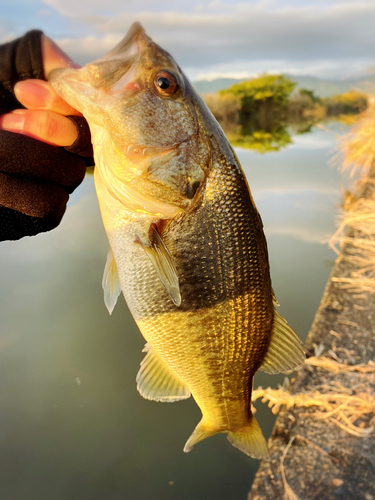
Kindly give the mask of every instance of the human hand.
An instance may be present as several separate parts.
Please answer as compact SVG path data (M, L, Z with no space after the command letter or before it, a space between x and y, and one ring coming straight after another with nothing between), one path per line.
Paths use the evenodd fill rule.
M76 140L78 136L77 128L71 119L65 117L69 115L76 116L83 116L63 100L52 88L48 82L38 79L29 79L18 82L14 87L14 94L17 99L26 109L16 109L0 116L0 130L5 130L29 136L55 146L71 146ZM41 35L41 46L44 71L44 76L46 80L50 71L56 68L61 68L73 65L71 59L48 37Z
M92 157L92 151L89 128L84 118L60 98L44 80L53 68L71 65L70 59L48 38L38 31L32 31L18 39L0 46L0 240L17 239L53 229L59 224L65 210L69 195L83 180L87 164L92 164L92 158L85 160L80 155ZM28 109L20 109L23 105Z

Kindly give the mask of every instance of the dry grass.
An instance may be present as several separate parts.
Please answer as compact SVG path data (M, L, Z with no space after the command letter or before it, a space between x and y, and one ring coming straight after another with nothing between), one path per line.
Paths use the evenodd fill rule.
M361 198L355 200L352 194L349 199L344 205L345 211L340 224L336 232L331 238L329 242L330 247L343 259L347 260L354 268L348 277L332 277L331 280L337 283L344 288L354 293L360 293L364 292L375 293L375 193L369 199ZM367 185L371 187L373 180L366 179ZM345 254L340 254L340 249L346 246ZM350 235L349 237L346 228L350 228Z
M350 171L350 175L353 176L356 174L364 175L368 174L371 167L375 159L375 101L372 97L368 109L362 114L362 118L355 124L350 133L345 135L341 139L340 149L344 156L342 167L342 171Z
M303 414L320 419L327 419L348 433L358 437L367 437L375 432L375 397L370 393L369 384L363 384L362 391L357 394L353 395L351 390L338 383L324 384L315 391L292 394L282 386L277 389L265 388L259 388L253 391L252 402L260 399L270 407L273 413L277 414L283 405L287 410L293 407L302 408L318 407L315 411ZM375 379L375 363L371 362L359 365L348 365L339 363L327 357L311 357L305 362L309 365L318 367L334 373L342 372L358 372L367 378L367 382Z
M354 193L347 193L342 207L343 211L339 221L338 229L328 242L330 246L341 258L349 262L353 269L349 276L331 278L335 283L353 293L359 294L364 293L375 293L375 181L374 177L375 169L375 99L373 98L368 109L363 115L361 120L353 127L351 132L340 139L340 149L343 154L342 170L349 170L351 176L361 175ZM340 252L345 245L345 252Z
M356 425L358 420L375 415L375 397L366 392L362 392L355 396L351 395L349 390L342 386L336 386L336 391L324 393L318 391L303 393L292 394L282 388L276 389L269 388L265 389L259 388L253 391L252 400L262 399L263 404L267 402L273 413L277 414L281 406L285 406L287 410L293 407L302 408L308 408L315 407L319 408L318 410L300 415L314 417L320 419L326 419L338 426L343 430L348 433L358 437L367 437L373 434L375 430L373 421L366 425L363 421Z
M344 237L345 228L349 227L356 231L359 231L363 233L372 241L372 245L375 246L375 240L373 239L375 231L375 193L369 198L360 198L356 200L353 194L351 192L347 197L343 204L344 212L339 226L337 230L330 240L330 244L334 245ZM366 180L369 187L373 184L373 180L367 178ZM365 244L369 247L371 246L371 242Z
M335 373L346 372L375 373L375 363L371 361L368 362L368 364L350 365L344 363L340 363L324 356L325 357L317 357L313 356L305 360L306 365L319 367Z

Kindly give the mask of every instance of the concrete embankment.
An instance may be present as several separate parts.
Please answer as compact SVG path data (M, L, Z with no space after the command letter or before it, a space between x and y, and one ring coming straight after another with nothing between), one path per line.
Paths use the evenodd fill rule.
M255 391L255 397L262 398L277 410L281 407L269 444L271 461L262 461L247 500L319 500L355 499L375 500L375 221L375 161L372 166L365 179L359 181L355 191L346 204L345 218L337 234L339 253L326 287L305 345L308 356L305 367L297 373L290 389Z

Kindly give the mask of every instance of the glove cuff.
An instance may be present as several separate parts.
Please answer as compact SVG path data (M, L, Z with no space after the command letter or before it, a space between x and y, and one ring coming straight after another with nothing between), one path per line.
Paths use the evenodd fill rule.
M80 155L89 158L93 158L93 148L91 142L91 135L89 127L87 121L82 117L73 115L69 115L65 117L69 119L74 123L77 129L78 136L75 142L70 146L65 148L68 152Z
M44 79L44 71L41 44L41 39L42 31L38 30L33 30L28 32L22 37L7 43L0 46L0 115L13 109L22 107L15 97L13 90L14 86L17 81L28 79Z

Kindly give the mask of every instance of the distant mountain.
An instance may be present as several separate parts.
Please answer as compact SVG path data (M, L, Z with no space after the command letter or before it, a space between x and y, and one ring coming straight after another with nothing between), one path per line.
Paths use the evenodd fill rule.
M360 90L364 92L375 92L375 75L370 74L357 79L335 80L326 80L309 76L300 76L286 75L292 80L296 82L299 88L304 88L309 90L313 90L316 95L322 97L327 97L336 94L341 94L353 89Z
M375 74L370 74L356 79L336 80L326 80L311 76L299 75L290 75L286 74L286 76L297 83L297 88L303 88L314 91L315 95L322 97L327 97L336 94L344 93L352 89L355 89L370 93L375 93ZM248 79L219 78L211 81L205 80L201 80L193 82L195 88L200 94L211 93L215 93L232 85Z
M223 78L219 78L210 81L206 80L193 81L194 88L201 94L210 93L215 93L219 91L227 88L234 84L242 82L248 80L246 79Z

